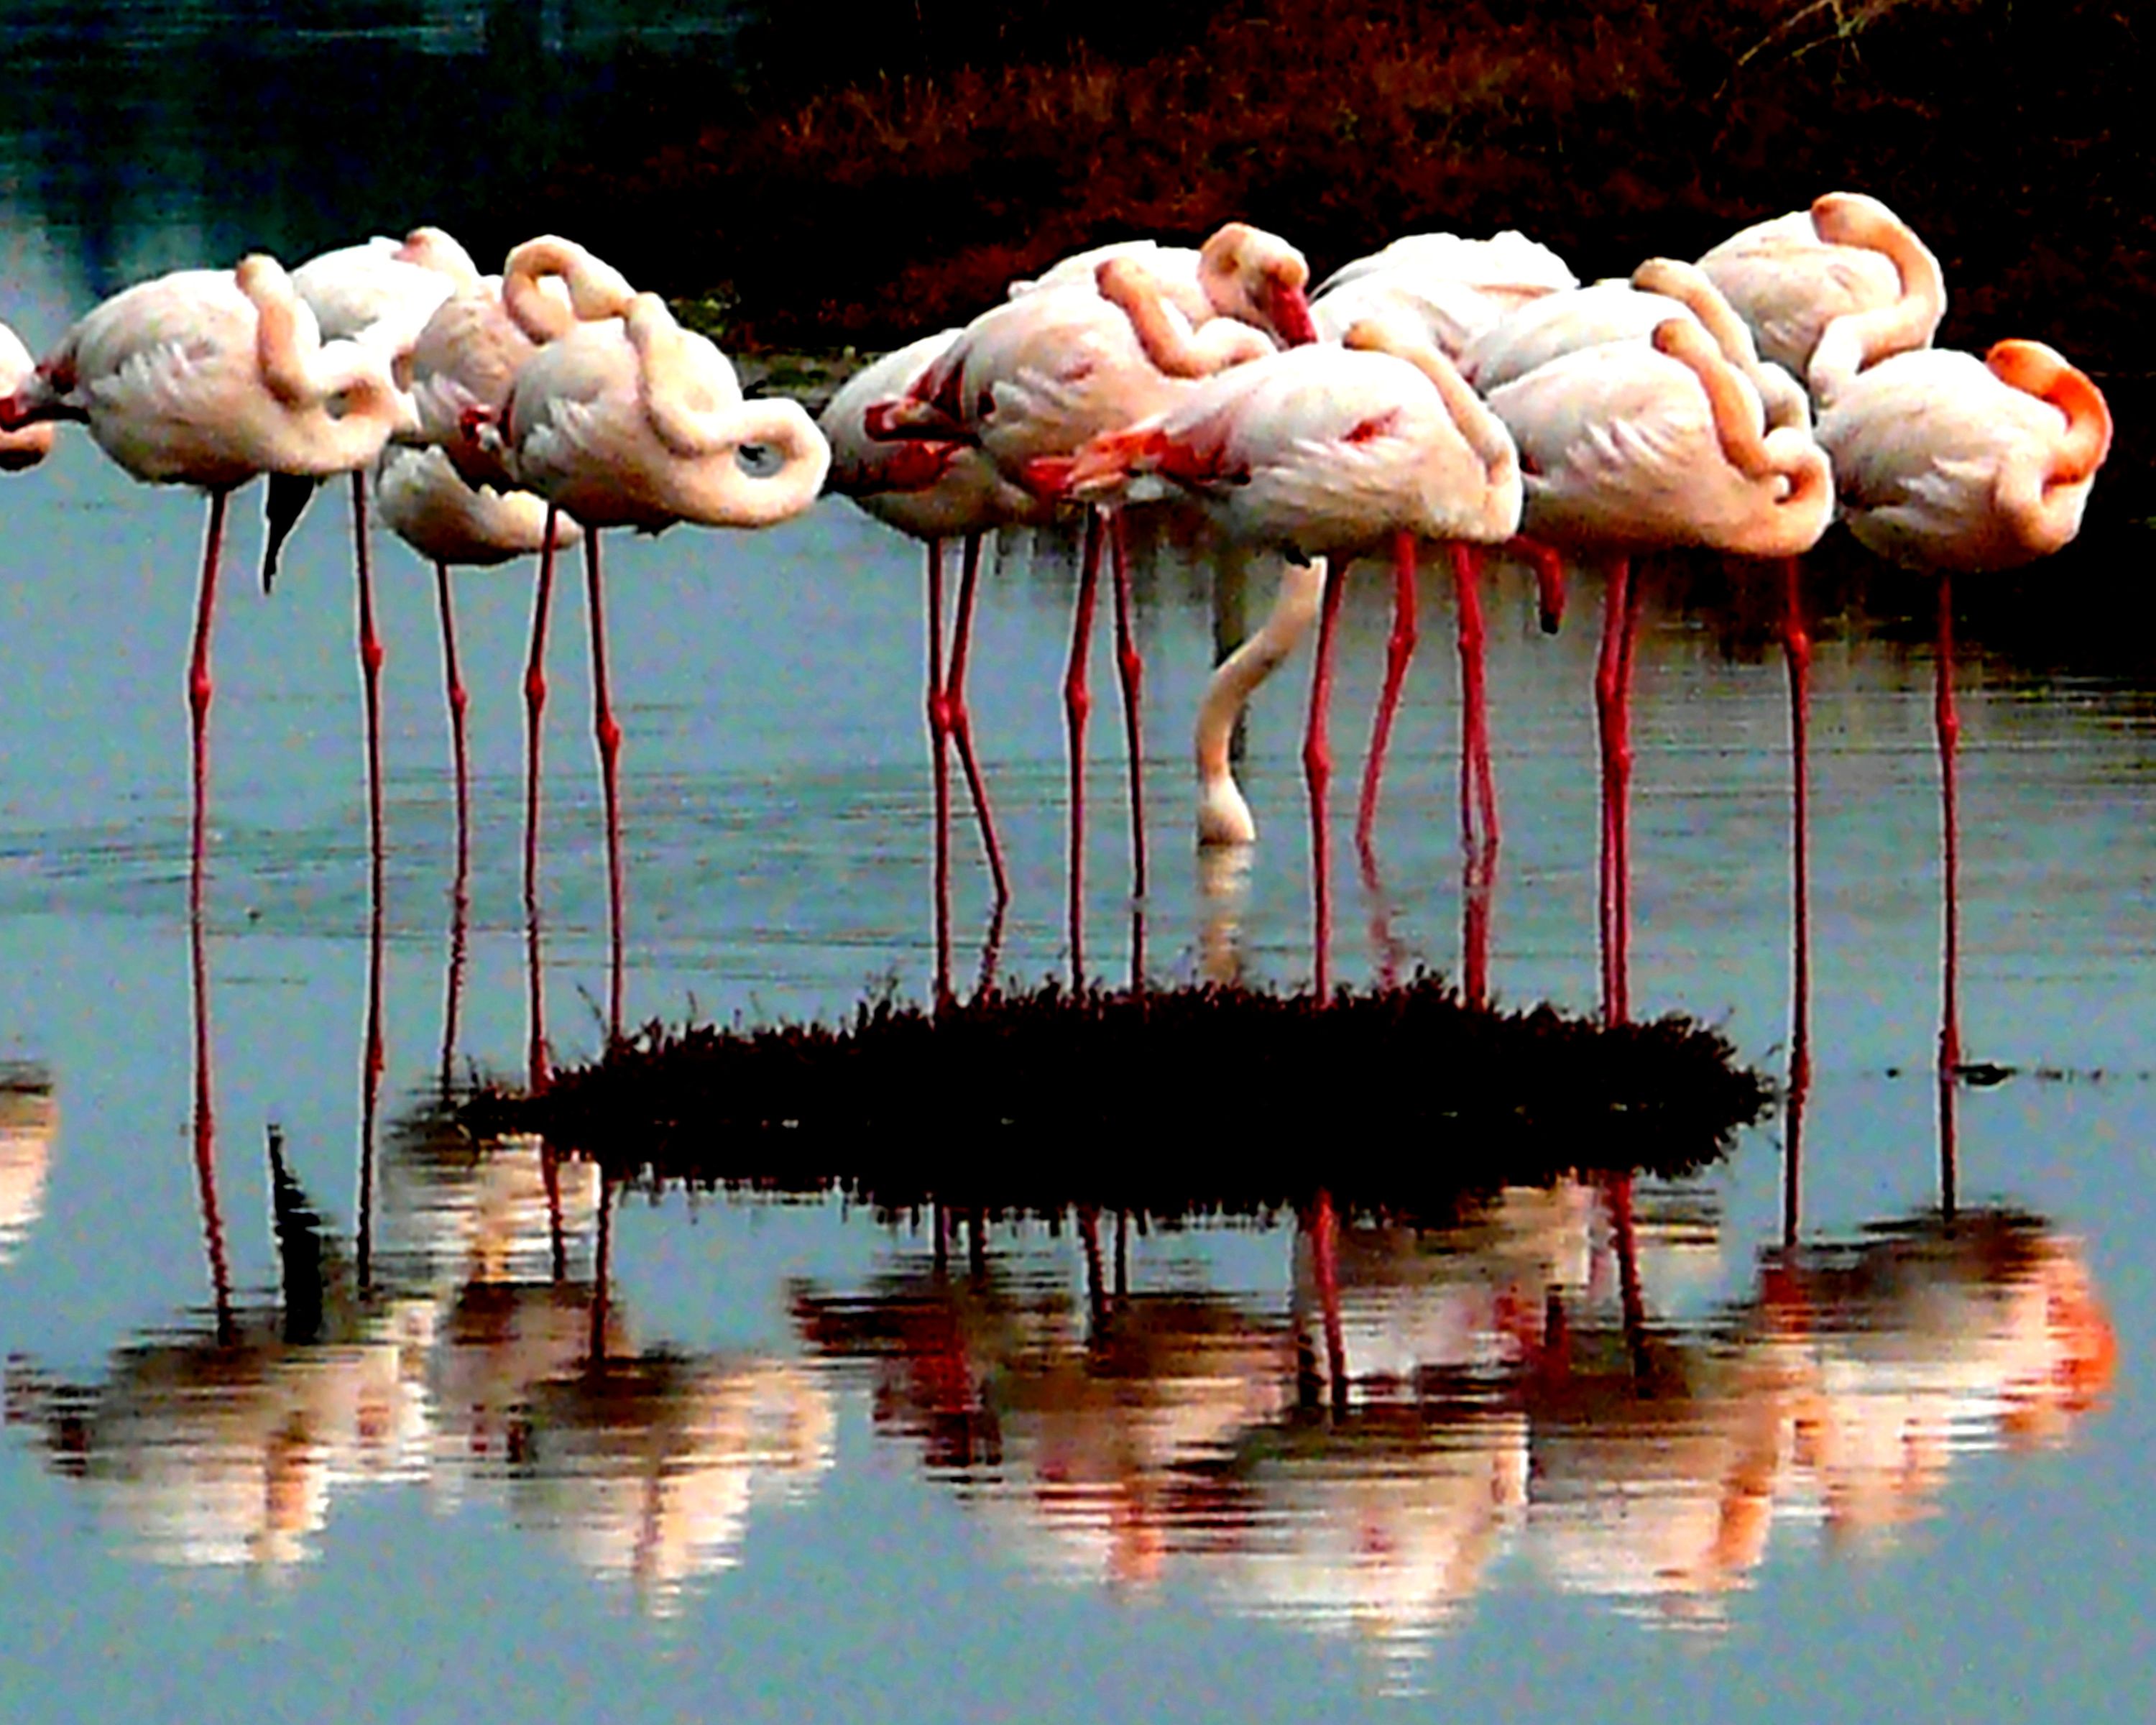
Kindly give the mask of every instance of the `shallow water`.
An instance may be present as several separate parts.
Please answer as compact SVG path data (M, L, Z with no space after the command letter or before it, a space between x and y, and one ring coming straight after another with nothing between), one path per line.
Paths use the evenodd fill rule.
M1812 696L1812 1079L1803 1115L1802 1250L1778 1254L1786 1117L1746 1135L1726 1168L1678 1190L1512 1195L1419 1237L1351 1227L1342 1241L1340 1359L1353 1376L1336 1404L1312 1243L1291 1228L891 1230L835 1204L597 1196L573 1168L550 1197L528 1146L482 1153L387 1124L452 1066L521 1074L530 1028L519 845L520 676L529 583L521 572L466 578L459 590L478 777L469 916L456 966L455 845L429 583L398 547L382 547L389 850L379 978L385 1075L367 1150L370 896L343 499L326 494L295 541L276 595L254 591L253 494L241 494L218 638L205 956L217 1253L198 1176L182 696L201 506L123 480L72 438L45 470L0 484L0 1333L11 1363L1 1450L8 1716L506 1717L594 1701L609 1717L1298 1717L1345 1702L1375 1716L2140 1717L2156 1543L2138 1509L2151 1435L2151 1277L2143 1251L2156 1094L2156 701L2103 652L2026 668L2013 634L1976 629L1964 644L1959 1005L1970 1060L2013 1070L1952 1095L1958 1224L1935 1210L1945 1121L1932 1081L1940 1028L1942 855L1927 593L1854 558L1820 559ZM867 988L925 996L934 967L918 568L912 546L827 501L802 521L753 537L685 531L609 546L613 673L627 738L630 1019L837 1014ZM1785 1073L1791 1031L1790 776L1773 598L1710 567L1661 567L1639 649L1630 985L1635 1015L1681 1010L1722 1026L1743 1059ZM1209 882L1187 844L1188 719L1209 658L1210 586L1171 546L1155 552L1140 589L1154 880L1142 911L1157 979L1240 966L1297 985L1313 966L1309 851L1297 750L1306 656L1258 702L1244 781L1265 830L1245 875ZM1585 1012L1598 998L1596 764L1590 697L1599 583L1584 578L1564 630L1546 638L1521 571L1501 573L1492 600L1491 716L1504 839L1489 942L1493 989ZM1456 676L1441 578L1396 737L1378 855L1382 895L1358 878L1352 783L1390 623L1374 572L1352 591L1341 649L1331 963L1337 979L1459 963L1462 866L1455 834ZM1069 964L1057 697L1072 588L1069 547L1021 546L997 564L981 612L973 686L1015 896L993 963L1034 979ZM548 1031L564 1059L601 1035L608 965L603 852L575 584L558 598L542 876ZM1116 981L1132 961L1113 675L1104 653L1093 736L1085 963ZM18 228L1 315L36 344L75 310L74 266ZM955 969L972 973L990 936L987 884L957 802ZM1191 1074L1193 1084L1322 1083L1323 1073Z

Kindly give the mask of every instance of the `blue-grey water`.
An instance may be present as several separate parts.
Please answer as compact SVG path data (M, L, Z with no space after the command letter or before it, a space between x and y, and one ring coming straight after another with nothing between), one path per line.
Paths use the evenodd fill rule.
M834 1203L616 1196L598 1310L598 1202L587 1170L396 1123L438 1080L452 994L454 829L430 583L400 547L382 547L389 824L380 1021L387 1060L373 1141L364 1134L371 910L342 498L326 495L266 599L249 578L250 493L238 504L216 646L206 988L213 1136L199 1145L187 910L187 739L182 696L202 506L131 485L75 436L42 470L0 481L0 1712L8 1718L2141 1718L2156 1535L2143 1512L2153 1430L2156 704L2148 658L2104 650L2035 664L1995 609L1964 634L1960 764L1963 1035L1969 1058L2011 1070L1953 1096L1959 1216L1938 1221L1942 875L1928 593L1846 554L1820 559L1812 701L1812 1078L1798 1250L1779 1252L1786 1117L1744 1133L1724 1168L1678 1188L1642 1189L1635 1229L1645 1332L1623 1322L1621 1242L1609 1198L1584 1186L1502 1195L1454 1228L1353 1228L1340 1252L1348 1405L1307 1397L1311 1241L1287 1224L1124 1233L1102 1222L1099 1283L1076 1226L896 1230ZM832 501L752 537L683 531L611 547L610 632L626 734L630 1019L843 1013L865 990L924 997L934 968L918 549ZM1637 1014L1681 1010L1726 1031L1742 1059L1784 1076L1791 1033L1790 784L1774 599L1711 565L1650 576L1639 651L1631 990ZM1229 963L1281 985L1312 968L1308 848L1297 747L1306 649L1260 698L1245 783L1265 830L1245 877L1203 880L1188 843L1188 726L1211 649L1204 570L1159 551L1142 585L1154 887L1143 907L1152 974L1194 978ZM1584 578L1554 639L1518 569L1500 572L1492 608L1492 736L1503 818L1490 978L1503 1002L1595 1009L1598 833L1591 698L1600 588ZM1349 769L1339 788L1332 963L1341 981L1420 961L1450 968L1462 941L1453 765L1459 737L1450 590L1427 582L1378 851L1383 899L1358 880L1348 827L1389 622L1373 570L1349 595L1335 733ZM1020 978L1069 964L1058 697L1072 582L1067 547L1012 547L990 571L977 643L975 722L1014 866L997 968ZM458 1070L521 1074L528 1032L521 819L521 659L531 594L521 570L460 579L477 782ZM565 1059L602 1036L606 894L578 593L557 598L542 883L546 999ZM35 348L83 308L82 236L17 195L0 232L1 316ZM1112 673L1103 654L1085 957L1093 974L1127 971L1132 934ZM973 971L989 933L988 885L963 824L957 835L954 968ZM228 1285L222 1335L198 1147L208 1152ZM1191 1075L1194 1084L1325 1085L1323 1071ZM143 254L179 262L187 227L146 230ZM364 1168L372 1295L357 1286Z

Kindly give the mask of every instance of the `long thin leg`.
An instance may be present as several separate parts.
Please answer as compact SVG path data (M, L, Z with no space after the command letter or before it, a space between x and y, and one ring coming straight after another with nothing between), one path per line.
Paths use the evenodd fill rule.
M1131 802L1133 894L1142 900L1147 891L1147 859L1143 817L1141 709L1142 664L1135 640L1125 523L1120 508L1106 511L1106 531L1110 544L1116 608L1116 660L1125 723Z
M945 689L950 731L965 775L994 885L998 910L1009 901L1009 891L1007 870L995 829L983 776L975 755L964 691L973 615L985 535L976 531L964 536L961 578Z
M1463 839L1476 849L1473 835L1479 822L1481 845L1494 848L1501 839L1489 745L1486 687L1486 634L1480 593L1481 561L1475 547L1455 540L1450 546L1458 609L1458 649L1461 670L1463 705L1461 814Z
M942 636L942 542L932 536L926 547L927 721L930 734L933 799L932 918L935 956L934 997L939 1009L951 999L950 867L948 747L951 729L943 667Z
M383 1023L384 914L384 856L378 845L371 855L367 1001L363 1038L359 1178L357 1209L355 1266L358 1288L362 1296L371 1293L374 1194L374 1160L381 1085L385 1065Z
M1956 762L1960 724L1953 693L1954 653L1951 577L1943 572L1938 577L1938 648L1935 696L1935 717L1941 777L1943 916L1941 1023L1938 1060L1939 1100L1942 1209L1950 1217L1955 1209L1958 1178L1958 1149L1955 1134L1955 1090L1963 1059L1958 1013L1958 850Z
M1479 1009L1487 1006L1491 911L1498 846L1493 839L1465 847L1462 862L1462 995L1466 1005Z
M381 726L381 672L385 654L376 623L367 501L367 482L364 470L355 470L351 475L356 579L357 640L364 694L370 842L377 855L382 845L383 824Z
M1328 736L1331 672L1340 604L1344 588L1342 567L1329 565L1324 577L1310 707L1303 748L1305 773L1310 802L1312 839L1313 941L1314 990L1321 1004L1329 996L1330 859L1327 798L1332 768Z
M1065 682L1065 701L1070 758L1070 798L1069 915L1073 981L1082 984L1084 978L1082 949L1084 849L1085 730L1091 703L1087 681L1087 665L1098 581L1101 532L1098 513L1088 513L1082 543L1080 581L1075 608L1071 650Z
M1623 1023L1626 1017L1625 896L1621 875L1625 865L1625 801L1629 788L1630 748L1625 703L1630 634L1633 618L1630 559L1620 557L1610 567L1596 685L1602 751L1602 831L1599 892L1604 1014L1606 1023Z
M1358 850L1368 859L1372 854L1373 830L1378 802L1382 771L1406 673L1418 640L1415 540L1404 529L1395 533L1394 546L1394 626L1388 646L1386 674L1373 724L1362 786L1356 832Z
M526 716L526 785L524 858L525 896L528 911L536 910L537 900L537 855L542 768L541 760L543 711L547 689L545 670L546 639L553 578L558 511L549 504L535 588L531 642L524 681Z
M602 772L608 880L610 947L608 1037L617 1040L622 1036L625 957L624 952L624 885L620 836L619 761L623 734L612 707L608 669L598 531L588 530L583 540L592 655L594 735Z
M191 724L192 811L190 910L198 919L202 914L205 858L208 766L207 721L214 688L211 673L211 649L216 587L228 491L222 489L211 490L187 686Z
M461 675L448 565L437 561L435 569L446 703L451 733L458 829L457 844L458 872L462 878L469 866L470 806L467 727L468 692Z
M1801 603L1799 562L1791 557L1784 565L1786 608L1784 636L1789 678L1791 720L1793 860L1792 1035L1785 1122L1784 1199L1784 1244L1794 1248L1800 1226L1802 1126L1810 1081L1810 942L1809 920L1808 748L1808 673L1810 659L1810 642Z

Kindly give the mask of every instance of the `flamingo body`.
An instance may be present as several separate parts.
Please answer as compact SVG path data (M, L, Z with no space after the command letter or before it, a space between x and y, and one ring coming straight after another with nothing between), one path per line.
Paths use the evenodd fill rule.
M1522 307L1550 293L1578 287L1577 279L1555 253L1514 230L1485 239L1469 239L1447 234L1411 234L1333 273L1312 295L1312 317L1323 339L1337 341L1357 322L1371 319L1419 325L1442 351L1456 360L1469 342Z
M1975 572L2013 567L2057 551L2076 535L2096 470L2108 450L2112 427L2107 408L2093 383L2049 347L2030 341L2005 341L1982 361L1965 352L1932 349L1902 353L1861 372L1821 417L1818 436L1832 459L1843 516L1859 541L1889 561L1917 568Z

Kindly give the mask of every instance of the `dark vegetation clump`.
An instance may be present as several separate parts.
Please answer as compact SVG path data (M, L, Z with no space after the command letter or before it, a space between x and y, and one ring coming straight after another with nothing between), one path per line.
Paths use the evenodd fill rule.
M1271 1214L1326 1190L1343 1207L1399 1213L1444 1209L1462 1191L1545 1181L1567 1171L1688 1172L1714 1160L1772 1104L1772 1089L1718 1034L1680 1017L1608 1028L1543 1006L1513 1014L1472 1009L1441 978L1424 974L1403 983L1317 998L1211 984L1138 993L1049 983L1032 991L992 989L935 1012L886 999L861 1005L848 1024L649 1029L531 1097L486 1094L469 1106L474 1131L541 1130L561 1149L596 1158L612 1178L807 1194L836 1190L886 1213L928 1204L1046 1214L1086 1204L1161 1216Z

